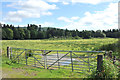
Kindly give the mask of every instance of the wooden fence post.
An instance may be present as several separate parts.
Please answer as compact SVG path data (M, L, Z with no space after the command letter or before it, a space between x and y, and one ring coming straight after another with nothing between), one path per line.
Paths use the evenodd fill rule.
M102 71L103 59L103 55L97 55L97 69L100 73Z
M7 47L7 56L10 60L10 47Z

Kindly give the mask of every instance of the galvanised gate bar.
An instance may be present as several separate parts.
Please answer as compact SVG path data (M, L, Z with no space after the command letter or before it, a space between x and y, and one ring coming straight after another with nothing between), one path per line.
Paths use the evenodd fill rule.
M88 71L88 72L92 70L93 68L97 68L97 55L99 54L106 53L106 51L73 51L57 50L44 50L32 49L16 48L11 47L7 47L7 55L12 61L16 63L21 64L32 66L40 68L49 69L64 69L73 71L77 72Z

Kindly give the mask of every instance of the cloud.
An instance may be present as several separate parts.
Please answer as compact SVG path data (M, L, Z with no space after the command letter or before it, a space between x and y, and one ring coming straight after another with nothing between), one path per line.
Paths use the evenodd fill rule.
M114 2L119 0L71 0L73 4L74 3L84 3L96 5L97 4L107 2Z
M46 22L39 24L43 27L50 27L54 26L54 23L52 22Z
M22 19L25 18L39 18L40 16L40 14L35 12L31 13L32 12L28 12L24 10L20 10L16 11L12 11L8 12L7 17L3 18L4 21L15 22L22 22Z
M21 22L23 18L40 18L40 16L47 15L52 15L52 13L48 11L51 10L58 9L56 5L54 4L48 4L47 2L40 0L31 0L21 1L19 0L18 2L14 3L14 2L11 4L7 5L7 7L17 8L16 9L18 10L16 11L12 11L8 12L7 17L6 15L6 19L5 17L4 20L12 22Z
M100 3L105 3L105 2L119 2L119 0L44 0L46 2L58 3L58 2L61 2L62 4L67 5L71 3L84 3L84 4L93 4L93 5L100 4ZM1 2L18 2L18 0L1 0ZM25 1L25 0L20 0L20 1ZM37 0L37 1L41 1L41 0ZM27 2L28 0L26 0ZM34 1L34 0L33 1ZM35 0L36 1L36 0Z
M19 0L0 0L0 2L17 2Z
M86 12L84 14L85 16L81 18L78 19L80 20L72 22L65 26L64 27L64 28L73 29L86 30L84 29L91 30L96 30L101 29L102 30L111 29L118 28L118 3L110 3L108 7L102 11L95 11L94 13Z
M22 22L22 18L16 17L11 18L13 17L7 17L3 19L3 21L16 22Z
M13 3L9 5L6 6L11 7L18 8L21 9L26 10L30 11L28 10L32 11L31 10L35 11L37 9L38 11L41 10L39 11L52 10L57 8L55 4L51 4L51 5L46 2L42 0L29 0L23 1L19 0L17 3ZM34 8L35 10L33 10ZM39 9L40 10L38 10L38 9Z
M78 20L79 18L80 17L76 16L69 18L61 16L62 17L58 17L57 20L60 20L66 22L73 22L74 20Z
M59 0L46 0L49 2L59 2Z
M72 16L71 20L78 20L80 18L77 16L73 17Z
M50 12L42 12L42 15L52 15L52 13Z
M63 1L62 3L65 5L68 5L70 3L68 2Z
M5 22L1 21L0 22L2 24L7 24Z
M67 22L71 22L73 21L68 18L61 16L62 17L59 17L56 19Z
M45 1L52 2L61 2L65 5L68 5L70 3L75 3L73 4L78 3L90 4L94 5L107 2L118 2L120 0L47 0Z

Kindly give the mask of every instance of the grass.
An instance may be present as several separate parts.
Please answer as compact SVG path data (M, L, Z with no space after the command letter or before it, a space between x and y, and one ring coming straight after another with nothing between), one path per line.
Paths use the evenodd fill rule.
M104 44L104 45L107 44L111 44L116 42L117 40L118 42L118 39L108 38L103 39L99 39L93 38L95 39L87 39L71 40L2 40L2 50L5 51L6 51L7 46L19 48L35 49L51 50L78 50L76 51L85 50L90 51L95 50Z
M20 48L33 49L50 50L68 50L85 51L89 51L96 50L104 44L105 45L114 43L118 41L118 39L110 38L98 39L100 38L96 38L92 39L86 39L70 40L2 40L2 52L3 58L2 60L3 74L5 74L5 77L20 78L83 78L87 77L87 75L91 74L91 72L89 73L84 72L80 73L72 72L68 70L63 69L55 70L49 70L41 69L33 67L23 65L14 63L14 65L12 62L12 65L6 57L5 58L6 54L6 50L7 46L11 47ZM93 63L91 63L94 65L97 65ZM81 54L79 55L83 55L85 54ZM12 70L12 74L11 72ZM6 62L7 61L9 62Z
M84 78L85 76L85 74L81 73L82 74L78 73L72 72L64 69L63 71L63 69L55 70L49 70L37 68L29 66L19 64L13 63L7 64L10 63L5 61L9 61L7 58L3 57L2 65L3 63L2 67L3 73L3 78L12 78L10 77L15 78L76 78L74 77L82 78L80 77Z

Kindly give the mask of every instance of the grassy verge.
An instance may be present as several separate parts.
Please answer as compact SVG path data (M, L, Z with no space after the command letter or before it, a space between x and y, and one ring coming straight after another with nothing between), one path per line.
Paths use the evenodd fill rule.
M86 74L88 74L84 72L82 73L78 73L69 71L64 69L54 70L49 70L37 68L29 66L19 64L13 63L10 62L8 58L3 57L2 63L3 77L4 78L86 78L87 77Z

